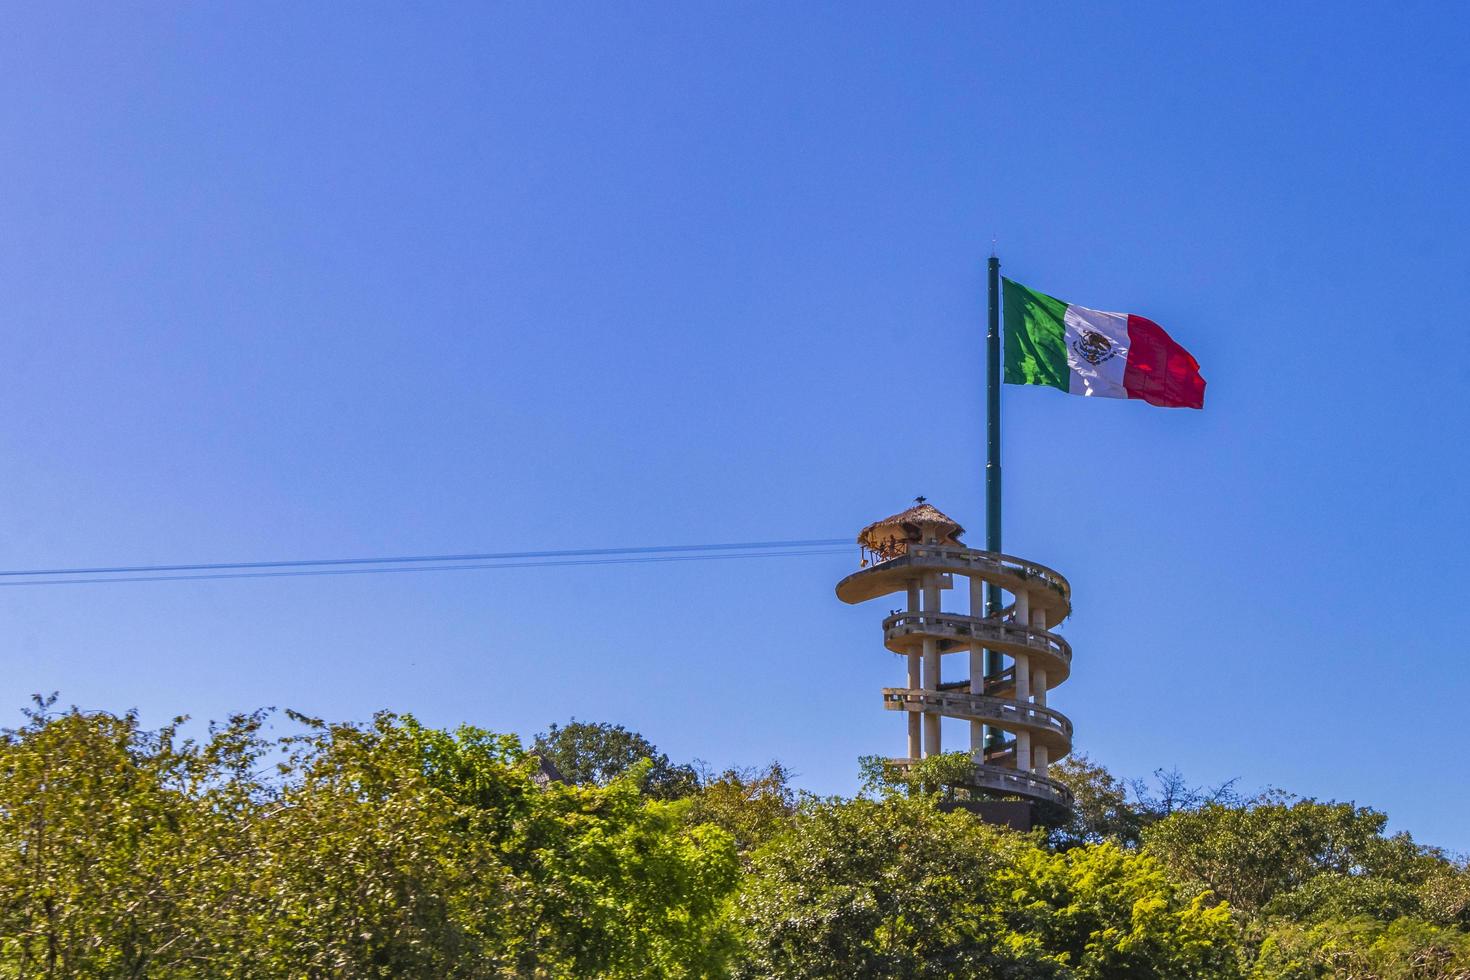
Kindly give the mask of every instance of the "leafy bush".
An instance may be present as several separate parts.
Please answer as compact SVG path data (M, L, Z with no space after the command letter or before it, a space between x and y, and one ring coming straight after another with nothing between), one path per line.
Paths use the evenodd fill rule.
M0 742L0 975L87 977L685 977L719 975L733 947L721 911L738 878L732 838L716 826L688 826L681 805L648 800L639 789L646 766L601 788L537 783L538 762L512 738L469 728L443 733L385 713L368 726L332 725L296 716L302 731L276 740L262 736L263 713L233 718L200 743L179 739L177 723L154 734L142 730L135 715L36 712ZM270 779L258 774L268 759L277 761Z
M747 943L747 957L736 972L739 977L821 978L839 975L869 978L980 977L1031 978L1226 978L1239 976L1240 953L1229 909L1200 896L1185 900L1153 860L1107 844L1084 845L1064 853L1050 853L1034 838L982 824L963 811L943 812L933 796L807 801L788 830L759 851L740 895L737 915Z
M963 752L934 757L902 772L878 759L863 760L867 791L854 800L799 795L782 766L715 773L673 764L640 734L613 725L554 725L528 753L515 737L468 727L440 731L385 712L366 725L331 724L287 712L288 733L272 735L270 712L237 715L191 740L182 719L148 732L135 716L61 711L41 701L20 728L0 734L0 977L301 978L965 978L1089 980L1120 978L1470 978L1470 873L1464 863L1386 831L1382 812L1273 793L1243 801L1226 786L1197 791L1175 773L1156 773L1157 786L1124 782L1080 756L1053 770L1078 796L1072 822L1026 835L981 823L965 810L955 784L973 765ZM547 780L548 759L571 778Z

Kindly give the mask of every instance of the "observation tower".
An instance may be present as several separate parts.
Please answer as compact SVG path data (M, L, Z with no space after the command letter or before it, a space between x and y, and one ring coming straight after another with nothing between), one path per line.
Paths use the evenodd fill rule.
M1052 569L1011 556L968 548L959 541L965 529L920 497L914 507L865 527L856 539L862 548L863 567L837 584L837 597L851 605L898 592L906 597L906 608L892 611L883 622L884 646L907 660L907 686L883 689L884 708L904 712L907 723L907 755L890 761L903 768L941 752L941 717L968 721L973 773L966 781L952 784L978 797L1017 798L1052 811L1071 808L1072 794L1063 784L1048 777L1048 767L1071 751L1072 721L1047 705L1048 693L1068 678L1072 653L1066 640L1050 631L1070 614L1070 585ZM945 604L940 597L967 579L968 589ZM992 586L993 609L984 607L985 585ZM1011 595L1009 604L1001 605L997 588Z

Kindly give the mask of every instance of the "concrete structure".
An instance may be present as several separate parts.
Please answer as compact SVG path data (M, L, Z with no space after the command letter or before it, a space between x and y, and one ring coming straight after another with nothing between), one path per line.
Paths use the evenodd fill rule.
M1071 792L1048 775L1048 767L1071 751L1071 720L1047 706L1047 693L1068 678L1072 653L1066 641L1051 630L1070 614L1070 586L1060 574L1046 567L1006 555L970 549L958 541L965 529L920 498L917 506L866 527L859 536L864 568L839 582L836 593L843 602L856 603L896 593L906 596L906 608L893 611L883 622L885 647L906 658L907 686L883 689L884 708L906 713L907 755L892 761L903 767L942 751L940 718L968 721L968 749L975 762L973 778L963 786L980 794L1019 797L1030 802L1071 807ZM1011 603L986 616L982 595L987 582L1011 594ZM958 598L965 611L945 610L941 595L954 591L957 583L965 587ZM986 651L999 655L1000 670L987 676L984 669Z

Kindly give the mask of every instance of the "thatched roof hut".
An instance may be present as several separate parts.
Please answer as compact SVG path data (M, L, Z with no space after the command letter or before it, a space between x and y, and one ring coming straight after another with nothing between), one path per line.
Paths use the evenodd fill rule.
M957 539L965 532L963 527L933 506L921 500L915 506L869 525L862 530L856 540L867 550L874 552L878 561L884 561L906 554L909 544L928 543L963 547Z

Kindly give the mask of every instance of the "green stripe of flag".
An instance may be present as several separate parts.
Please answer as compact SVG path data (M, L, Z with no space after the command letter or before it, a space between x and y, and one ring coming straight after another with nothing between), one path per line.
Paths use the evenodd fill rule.
M1070 373L1064 339L1064 318L1068 303L1028 288L1007 278L1003 278L1004 320L1004 382L1011 384L1049 385L1068 392Z

